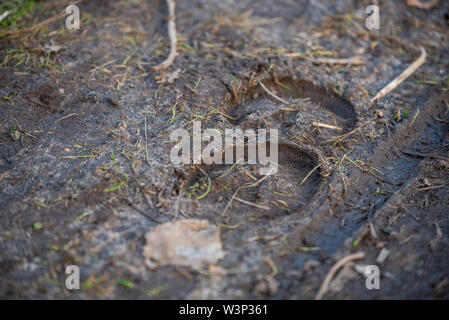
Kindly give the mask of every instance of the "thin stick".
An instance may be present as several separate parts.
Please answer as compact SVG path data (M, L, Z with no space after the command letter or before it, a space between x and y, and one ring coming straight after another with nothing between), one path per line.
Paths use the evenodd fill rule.
M243 188L254 187L261 183L263 181L269 176L270 176L271 173L275 167L272 167L268 173L262 178L254 183L253 184L247 185L241 188Z
M264 210L270 210L271 208L269 207L254 203L250 202L240 198L236 197L234 197L235 200L244 204Z
M282 234L278 233L277 234L269 236L254 236L242 241L241 243L247 243L257 241L269 241L273 240L277 238Z
M166 60L159 64L153 67L152 70L154 72L161 70L167 69L174 61L176 56L177 48L177 40L176 29L175 18L176 20L175 13L175 4L173 0L166 0L169 12L168 23L168 31L170 42L170 51L169 55Z
M355 57L345 58L316 58L318 59L312 58L308 58L307 60L313 63L324 64L333 64L354 65L365 65L366 61L362 59L358 56L353 56Z
M279 97L266 88L264 84L259 80L258 81L259 85L271 96L280 102L284 104L289 105L289 103L285 100Z
M374 97L370 100L371 103L385 96L390 92L400 85L400 84L424 64L425 60L426 60L427 54L425 50L421 45L420 47L421 53L420 57L416 60L405 70L396 78L392 81L385 87Z
M356 65L365 65L367 61L363 60L360 56L355 56L348 58L311 58L304 56L299 53L286 53L284 55L293 59L301 59L309 61L313 63L320 64L329 64Z
M378 39L383 39L400 45L407 49L418 52L420 51L420 48L419 48L414 45L400 39L400 38L393 36L381 34L373 33L369 33L359 32L358 31L357 36L363 36L361 37L367 36L371 38Z
M343 141L345 139L356 132L358 130L368 124L368 122L365 122L365 123L357 127L351 131L345 134L329 139L324 142L333 142L331 141L339 142Z
M124 197L121 197L121 200L125 202L135 210L144 216L148 218L154 222L158 223L162 223L159 220L146 212L140 209L136 206L128 199Z
M413 17L411 17L412 21L416 27L422 27L427 29L430 30L438 32L443 33L449 34L449 30L444 29L434 25L426 23Z
M422 188L419 188L416 190L421 191L429 190L437 188L446 187L443 185L439 185L441 186L434 186Z
M314 126L321 127L331 129L339 131L343 130L341 129L343 128L327 124L318 122L314 122L312 123Z
M219 114L224 116L225 117L231 120L237 120L237 119L233 117L228 115L221 111L218 111Z
M420 111L418 108L417 111L414 116L412 120L409 125L410 126L413 124L420 112ZM388 129L388 126L387 127Z
M305 182L312 174L313 172L321 166L321 164L318 164L317 166L312 169L300 183L299 185L302 186Z
M55 123L56 125L56 123L65 119L72 116L76 115L76 113L72 113L70 114L69 114L61 118L56 120Z
M334 265L330 270L326 276L315 298L315 300L321 300L327 291L330 284L334 276L338 270L346 264L354 260L357 260L362 259L365 257L365 253L361 252L353 254L352 254L343 258L336 263Z
M225 208L222 213L222 216L224 216L229 208L232 202L238 193L240 189L240 186L234 193L233 195L227 204Z
M145 148L146 156L146 160L149 166L151 167L150 161L149 160L148 149L148 145L147 128L147 124L146 117L144 118L145 128Z
M94 65L96 66L93 69L89 70L90 75L89 77L89 81L90 81L97 70L101 69L110 64L114 62L114 60L111 60L99 66Z
M404 154L410 156L420 157L434 159L444 160L449 161L449 158L443 157L427 154L419 153L415 153L403 151L400 151Z

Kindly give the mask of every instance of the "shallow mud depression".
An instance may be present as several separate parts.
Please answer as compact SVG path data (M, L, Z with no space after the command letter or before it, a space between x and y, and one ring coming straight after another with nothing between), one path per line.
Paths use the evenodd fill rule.
M131 1L80 1L81 22L79 30L66 30L65 16L40 24L67 8L69 1L19 1L0 6L0 12L13 11L0 25L0 66L0 297L6 298L277 299L338 299L449 298L449 143L448 139L449 121L449 3L442 1L430 10L408 7L405 1L380 1L381 29L367 31L365 24L367 1L240 1L176 1L177 55L167 70L151 71L169 55L166 1ZM170 160L171 132L180 128L192 132L193 121L201 121L202 129L278 129L279 168L275 175L260 175L261 164L248 164L247 159L231 164L174 165ZM423 47L426 61L399 85L378 100L371 99L419 58ZM380 289L367 290L363 271L366 265L377 265L380 271ZM67 290L65 269L69 264L80 267L80 290ZM324 289L319 289L333 265L345 257L360 253L359 258L343 266Z

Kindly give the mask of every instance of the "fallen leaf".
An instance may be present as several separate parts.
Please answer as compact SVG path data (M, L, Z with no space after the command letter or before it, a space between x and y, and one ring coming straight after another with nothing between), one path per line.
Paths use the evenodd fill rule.
M187 219L168 223L158 226L149 232L146 236L146 245L144 249L144 256L146 260L146 264L152 269L166 265L189 267L195 270L199 271L223 258L225 254L223 250L219 235L219 231L217 227L206 220Z

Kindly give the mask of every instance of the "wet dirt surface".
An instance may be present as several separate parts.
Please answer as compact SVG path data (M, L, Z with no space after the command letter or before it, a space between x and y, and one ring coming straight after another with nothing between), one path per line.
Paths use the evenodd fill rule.
M81 30L67 31L63 18L33 35L0 38L0 298L34 298L243 299L313 299L331 266L342 257L361 251L367 256L357 264L380 266L381 290L366 290L364 277L352 268L343 269L335 278L324 298L345 299L449 298L449 140L449 3L443 1L430 11L407 7L404 1L380 1L381 30L366 31L364 10L370 1L256 1L177 1L178 56L168 72L180 69L179 77L172 83L163 83L149 70L168 55L165 1L85 1L81 3ZM191 132L193 120L201 121L202 128L279 129L279 172L261 181L260 165L175 165L170 162L170 133L180 127ZM153 270L146 266L143 254L146 233L163 223L189 218L206 219L218 227L226 257L201 273L185 267L166 266ZM371 98L419 57L418 44L426 49L428 56L424 65L386 97L370 105ZM65 9L62 1L39 1L34 12L21 22L29 27ZM363 65L328 65L289 57L288 53L303 53L312 58L347 58L359 55L367 62ZM70 291L65 288L65 265L78 264L81 274L82 290ZM61 51L48 53L44 46L52 43L63 46ZM390 253L382 264L375 261L383 247ZM275 99L259 86L258 80L287 103ZM317 127L314 123L328 124L339 129Z

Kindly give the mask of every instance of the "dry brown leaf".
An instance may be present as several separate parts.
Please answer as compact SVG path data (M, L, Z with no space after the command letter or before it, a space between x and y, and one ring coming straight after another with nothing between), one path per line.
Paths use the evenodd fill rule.
M198 271L205 269L208 265L213 264L225 256L219 236L219 231L217 227L205 220L188 219L166 223L155 228L146 235L146 245L144 249L144 255L148 266L153 269L161 266L168 265L188 267Z

